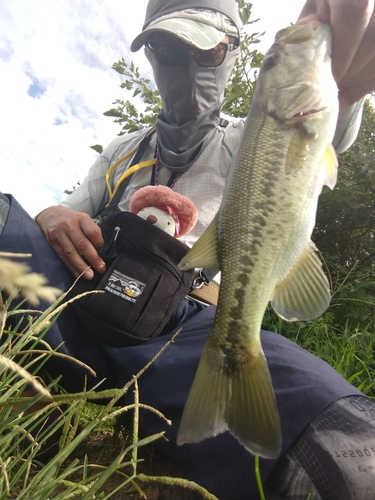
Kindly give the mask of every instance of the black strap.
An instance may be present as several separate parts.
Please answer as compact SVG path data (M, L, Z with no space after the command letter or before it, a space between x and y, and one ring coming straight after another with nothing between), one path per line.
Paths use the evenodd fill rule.
M108 204L101 213L101 218L105 217L116 210L121 199L130 180L130 175L122 181L115 194L112 198ZM138 164L142 158L145 151L150 142L152 136L155 131L155 129L146 134L146 135L139 144L137 151L129 167L130 168L134 165Z
M208 285L213 278L219 273L219 269L207 268L203 268L198 271L198 275L195 279L193 283L192 290L201 288L204 285Z
M201 275L204 280L205 284L207 284L219 273L219 269L205 268L201 270Z
M219 126L223 128L227 127L229 125L229 121L221 117L220 119Z

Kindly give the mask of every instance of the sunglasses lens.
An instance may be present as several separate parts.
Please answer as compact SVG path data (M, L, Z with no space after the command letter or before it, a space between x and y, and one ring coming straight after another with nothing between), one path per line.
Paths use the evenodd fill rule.
M220 44L215 47L209 50L196 51L196 59L198 63L202 66L209 67L215 67L221 65L225 57L227 50L227 44Z
M150 42L149 46L155 54L158 61L161 65L168 66L178 66L184 64L188 56L194 57L198 64L205 67L215 67L221 65L224 59L228 49L228 45L224 43L220 43L215 47L209 50L200 50L179 42L163 41L159 42Z
M165 66L175 66L183 64L187 56L186 50L182 44L177 43L173 44L169 42L163 43L156 43L151 45L154 52L159 63Z

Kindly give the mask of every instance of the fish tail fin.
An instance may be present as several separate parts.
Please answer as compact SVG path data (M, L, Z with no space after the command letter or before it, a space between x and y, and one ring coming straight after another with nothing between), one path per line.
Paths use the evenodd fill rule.
M228 428L245 447L254 454L267 458L275 458L279 455L281 448L281 433L280 420L268 365L262 350L260 350L257 357L253 357L232 376L231 402L227 406L225 418L228 423Z
M255 357L251 355L251 360L232 369L221 366L213 366L212 362L216 357L209 352L209 346L206 346L202 354L198 369L184 410L177 440L177 444L199 442L206 438L214 436L228 430L253 454L268 458L274 458L279 455L281 446L281 435L280 422L270 375L266 360L262 351Z

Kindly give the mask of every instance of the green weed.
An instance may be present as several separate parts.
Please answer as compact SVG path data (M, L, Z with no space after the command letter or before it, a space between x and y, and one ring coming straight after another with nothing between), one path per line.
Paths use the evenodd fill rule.
M10 498L44 500L48 498L62 499L73 498L89 499L110 498L120 491L138 492L139 496L145 498L143 491L144 485L156 483L188 489L199 493L202 498L213 500L217 498L198 485L185 479L166 476L151 476L139 471L141 460L139 452L143 447L162 437L161 433L141 439L138 427L138 410L144 406L138 399L137 380L147 366L121 389L101 390L100 384L94 389L74 394L68 394L61 390L57 380L42 381L37 375L43 371L46 360L52 356L59 356L43 340L43 335L48 329L61 308L62 296L45 312L29 320L27 329L19 333L17 327L10 331L5 328L8 319L16 313L30 315L31 311L9 310L10 300L0 306L0 500ZM286 323L268 309L264 319L264 328L286 336L327 362L349 381L370 397L375 393L375 366L373 358L374 340L374 324L373 317L365 324L353 326L348 319L344 325L337 321L334 310L330 310L321 317L309 322ZM40 457L40 452L57 432L60 436L56 454L45 464ZM94 435L109 436L112 440L101 440L101 452L95 455L95 461L90 460ZM131 388L135 394L134 403L125 407L117 406L118 400ZM259 458L255 457L255 470L260 496L264 498L259 468ZM22 398L22 393L29 387L34 387L36 396ZM46 423L47 417L55 414L58 408L63 409L51 424ZM119 421L126 422L125 429L117 427ZM95 401L108 401L107 405L95 405ZM164 418L155 408L146 408ZM105 486L109 481L112 485L110 490Z
M50 380L47 384L39 377L48 358L61 355L53 351L43 340L43 335L50 327L61 309L62 296L45 312L29 319L27 328L18 334L18 327L8 330L6 324L15 311L8 309L12 299L0 302L0 499L43 500L50 498L65 500L69 498L92 499L105 499L113 497L119 490L139 493L140 498L146 498L142 488L149 483L163 483L190 489L197 492L205 499L215 500L214 496L195 483L184 479L161 476L148 476L138 471L141 460L138 455L139 450L162 437L163 432L140 439L138 429L139 407L153 412L169 423L158 410L142 404L138 398L137 378L148 368L149 364L121 389L101 390L100 384L94 389L73 394L62 392L57 380ZM132 435L118 446L103 463L99 454L94 456L100 460L90 461L90 442L95 435L104 433L113 428L118 417L127 412L132 415ZM135 395L133 404L126 406L117 405L121 397L131 389ZM55 452L46 462L43 458L43 451L50 446L54 446ZM32 315L36 312L18 309L17 314ZM109 402L105 405L94 405L95 400ZM31 387L34 395L25 397ZM157 355L154 360L167 348L168 344Z

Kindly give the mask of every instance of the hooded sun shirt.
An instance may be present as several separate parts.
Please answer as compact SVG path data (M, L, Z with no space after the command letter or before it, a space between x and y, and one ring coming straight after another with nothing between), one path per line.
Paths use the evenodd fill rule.
M152 67L157 87L164 103L156 122L156 130L159 143L159 155L160 163L172 171L183 172L197 159L204 146L219 125L221 108L224 102L224 91L240 49L228 52L222 64L216 67L201 67L193 57L188 57L182 66L164 66L158 62L154 53L146 45L145 53ZM151 34L155 32L166 32L176 36L184 42L205 50L212 48L224 39L226 34L238 37L242 26L238 13L238 4L233 0L149 0L143 31L134 39L130 50L135 51L150 40Z

